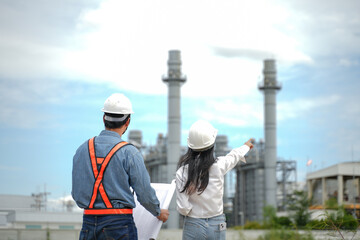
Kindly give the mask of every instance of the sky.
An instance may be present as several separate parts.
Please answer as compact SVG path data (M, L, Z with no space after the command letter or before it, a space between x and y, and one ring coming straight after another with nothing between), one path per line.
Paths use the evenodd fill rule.
M306 173L342 162L360 160L360 26L359 1L264 0L245 1L237 0L181 0L135 0L131 1L115 0L53 0L0 0L0 194L16 194L27 195L44 191L50 192L49 198L67 197L71 191L72 158L78 146L90 138L99 134L103 127L101 109L106 98L116 92L124 93L132 101L134 112L129 130L142 130L144 144L153 146L159 133L167 134L167 85L161 81L167 70L168 50L181 50L182 71L188 79L181 89L181 142L185 147L188 130L197 119L207 119L219 130L219 134L228 136L229 147L239 147L252 136L258 141L264 138L263 94L257 87L262 78L263 59L275 59L277 69L277 79L283 86L277 94L277 154L280 159L297 161L297 181L305 181ZM309 167L305 164L310 158L313 162Z

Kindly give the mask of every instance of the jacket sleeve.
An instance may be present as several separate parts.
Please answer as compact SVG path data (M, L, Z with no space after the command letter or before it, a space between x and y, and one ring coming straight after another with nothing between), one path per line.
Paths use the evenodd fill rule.
M221 157L219 157L217 162L222 173L224 175L230 170L236 166L239 161L246 163L245 155L250 149L247 145L243 145L243 146L234 149L229 153L225 156Z
M186 168L184 171L184 167L181 167L176 173L176 197L177 209L179 213L185 216L186 216L190 213L192 209L192 205L189 201L189 195L184 192L181 192L186 182L187 176L187 171L185 174Z
M140 204L154 216L160 216L160 203L156 195L155 190L151 187L150 182L150 178L145 166L144 161L140 152L136 152L132 157L130 161L129 173L129 177L130 185L134 190L136 194L138 200Z

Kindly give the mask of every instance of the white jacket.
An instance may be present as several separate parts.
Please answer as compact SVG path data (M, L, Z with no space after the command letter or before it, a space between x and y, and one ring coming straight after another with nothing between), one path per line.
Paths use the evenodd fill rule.
M197 218L208 218L217 216L223 213L223 198L224 176L227 172L236 166L239 161L246 162L244 155L251 149L246 145L241 146L241 147L234 149L228 154L222 157L218 157L217 161L209 168L209 182L207 187L201 195L196 192L191 195L189 195L184 192L180 194L187 180L188 172L188 165L180 167L176 173L176 182L177 204L177 209L181 215Z

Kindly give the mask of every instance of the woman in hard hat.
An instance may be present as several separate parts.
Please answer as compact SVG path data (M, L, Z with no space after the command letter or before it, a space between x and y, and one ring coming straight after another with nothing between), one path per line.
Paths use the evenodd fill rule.
M246 162L244 156L253 146L251 138L243 146L234 149L226 156L215 158L214 153L214 147L217 131L211 124L203 120L199 120L192 125L190 129L187 141L188 145L188 151L180 158L176 175L177 209L184 217L183 239L225 239L226 227L225 216L223 213L223 199L224 175L230 170L236 166L239 161Z

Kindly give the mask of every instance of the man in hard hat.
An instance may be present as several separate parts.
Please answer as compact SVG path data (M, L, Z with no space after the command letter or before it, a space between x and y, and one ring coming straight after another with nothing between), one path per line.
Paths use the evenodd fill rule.
M73 158L72 185L72 196L78 206L84 209L83 223L80 235L80 239L119 239L125 236L129 239L137 239L137 229L134 222L132 214L132 210L135 206L134 198L133 194L136 193L137 199L141 205L160 220L166 222L168 218L169 211L165 209L160 209L158 200L155 191L150 184L150 179L141 154L134 146L123 141L122 136L129 126L132 112L132 106L130 100L122 94L114 93L105 101L103 110L103 121L106 128L99 135L83 143L77 150Z

